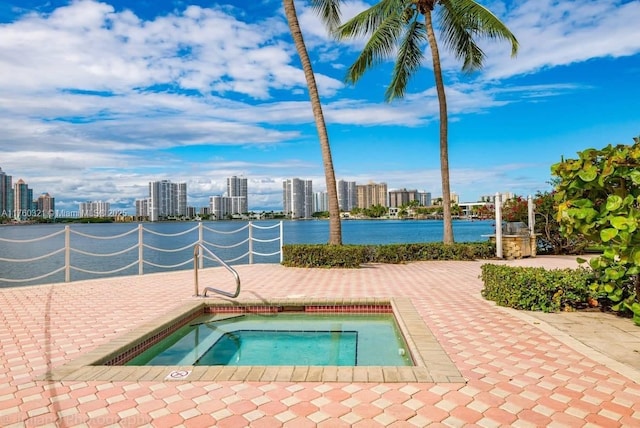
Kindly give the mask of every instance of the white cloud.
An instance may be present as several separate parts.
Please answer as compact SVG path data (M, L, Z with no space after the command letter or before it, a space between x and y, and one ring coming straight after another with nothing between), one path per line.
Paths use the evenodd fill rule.
M517 2L515 9L508 11L506 16L501 17L519 41L520 46L516 61L510 58L508 46L504 43L492 44L486 48L487 60L485 71L485 78L503 78L515 75L531 73L547 67L561 66L600 57L615 57L632 55L640 52L640 12L640 2L636 1L627 2L619 0L538 0Z

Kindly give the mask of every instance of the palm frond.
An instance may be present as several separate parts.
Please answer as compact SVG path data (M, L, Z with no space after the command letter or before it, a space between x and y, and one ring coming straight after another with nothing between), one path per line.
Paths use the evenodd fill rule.
M340 4L342 0L311 0L311 8L315 11L322 21L327 27L330 32L333 32L340 24L340 19L341 15L340 8Z
M385 20L380 22L371 34L370 38L354 63L349 67L345 80L349 83L354 83L358 81L367 70L393 55L403 30L402 19L402 13L396 10L395 13L387 14Z
M338 39L350 39L363 37L374 33L378 27L382 25L389 17L397 14L398 10L402 10L403 0L381 0L373 6L360 13L336 29L334 33Z
M386 101L390 101L396 98L402 98L405 94L408 82L421 65L423 57L423 44L427 41L427 37L425 25L417 20L413 20L406 30L398 51L392 76L392 80L385 93L385 97Z
M438 9L438 17L442 33L442 39L445 47L452 51L457 58L463 60L463 71L470 71L483 68L484 53L476 42L477 37L510 41L512 48L512 56L516 55L518 48L518 41L508 28L490 11L473 0L443 0L438 3L443 7Z

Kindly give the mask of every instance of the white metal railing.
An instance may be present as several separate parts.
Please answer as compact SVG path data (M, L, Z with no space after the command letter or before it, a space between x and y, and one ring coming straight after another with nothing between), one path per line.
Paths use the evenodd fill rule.
M137 265L139 276L144 274L146 265L161 269L174 270L192 263L195 258L190 250L185 260L170 264L154 262L145 258L145 249L161 253L178 253L185 250L204 245L222 250L217 253L221 254L226 250L242 251L241 246L246 245L247 251L230 259L220 259L225 264L234 263L246 258L249 264L254 264L254 256L272 257L280 255L278 261L282 263L283 229L283 222L270 225L260 225L249 222L236 230L217 230L200 223L190 229L175 233L164 233L153 230L141 223L130 230L114 236L100 236L84 233L74 229L67 225L61 230L42 237L27 239L16 239L0 238L0 243L25 244L39 243L63 235L65 240L62 246L44 254L28 258L8 258L0 257L0 262L12 264L35 263L64 252L64 263L47 272L32 277L16 279L0 277L0 287L3 283L21 283L38 281L64 271L64 281L70 283L72 271L101 276L108 276L120 273ZM100 271L85 268L72 264L72 253L91 258L110 258L120 256L137 249L137 259L113 269ZM129 247L108 253L98 253L84 249L72 237L76 235L85 240L111 241L124 239L137 232L137 241ZM169 240L197 231L198 236L195 240L177 248L161 247L145 242L145 233ZM211 242L205 239L205 232L221 235L234 235L243 233L239 241L229 244ZM275 251L267 253L256 251L254 243L263 243L263 246L277 245ZM273 230L278 233L267 239L254 236L255 230ZM199 268L204 267L204 260L218 261L203 252L199 252Z

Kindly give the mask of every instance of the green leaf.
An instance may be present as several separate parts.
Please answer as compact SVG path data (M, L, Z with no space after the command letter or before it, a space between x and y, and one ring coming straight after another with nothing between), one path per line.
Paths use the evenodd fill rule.
M621 278L625 275L625 269L620 267L612 267L605 269L605 273L609 279L614 280L614 281Z
M599 183L602 185L603 180L614 172L614 168L610 159L607 159L607 160L604 165L602 170L600 179Z
M610 222L613 227L618 230L624 230L629 228L630 223L629 218L625 217L618 216L616 217L611 218Z
M612 292L608 293L608 296L607 296L611 301L616 302L620 302L622 299L623 290L618 288Z
M582 198L584 199L579 199L572 201L572 205L578 208L584 208L593 207L593 203L590 199Z
M610 195L607 199L606 205L606 209L609 211L614 211L618 209L622 206L623 199L619 196L615 195Z
M600 235L602 241L605 242L609 242L611 239L615 238L618 234L618 230L613 228L609 228L601 230Z
M640 185L640 171L636 169L630 171L629 174L628 174L630 178L635 185Z
M578 174L578 175L583 181L588 182L595 180L596 179L598 170L594 165L590 164L591 165L585 165L582 169Z
M615 251L611 248L606 248L603 252L603 257L612 260L616 257L617 253L617 251Z

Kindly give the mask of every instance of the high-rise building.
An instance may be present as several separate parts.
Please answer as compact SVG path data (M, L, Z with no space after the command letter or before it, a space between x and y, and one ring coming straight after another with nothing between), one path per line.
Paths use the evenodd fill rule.
M143 199L139 199L135 201L135 212L136 218L141 219L147 219L149 216L149 209L148 209L150 201L150 198L147 198Z
M284 214L291 218L311 218L313 213L313 195L312 180L301 180L297 178L283 180L283 198Z
M168 180L149 182L149 200L150 202L148 208L150 221L156 221L166 218L176 211L175 207L177 204L177 196L174 191L175 186Z
M350 181L338 180L337 185L337 191L339 207L340 211L350 211L357 206L357 186L355 181Z
M111 210L109 202L99 201L87 201L79 204L79 218L101 218L110 217Z
M13 196L12 176L8 175L0 169L0 217L7 217L12 218L14 217Z
M357 185L357 208L366 209L372 206L377 205L385 207L388 207L387 196L387 183L370 183L366 185Z
M227 195L225 196L232 198L231 209L231 214L243 214L248 212L248 180L241 177L233 176L228 178L227 179Z
M328 194L325 190L321 192L314 192L313 207L313 212L325 212L329 211L328 204Z
M226 218L231 215L231 198L224 196L216 195L218 196L210 196L210 216L217 220L227 219Z
M27 184L20 178L17 183L15 183L13 190L13 201L14 219L21 220L34 216L36 211L33 196L33 190L29 188Z
M407 206L410 202L415 201L419 202L418 191L414 190L401 189L399 190L393 190L389 191L389 207L396 207Z
M51 218L55 217L55 198L51 197L48 193L44 193L38 197L36 202L37 206L37 212L41 217L46 218Z
M176 211L176 215L181 216L188 216L187 195L187 186L186 181L182 183L176 183L176 196L177 202Z
M149 197L148 212L150 221L156 221L168 218L174 216L187 216L187 188L186 183L173 183L168 180L162 180L149 183Z
M234 176L227 178L227 190L223 196L211 196L209 208L211 216L216 219L224 219L234 215L241 215L248 212L248 192L247 179L239 177Z
M430 192L419 191L418 194L419 202L421 206L428 207L432 206L432 197Z
M227 196L231 197L238 196L247 196L248 190L247 178L234 176L227 178Z

